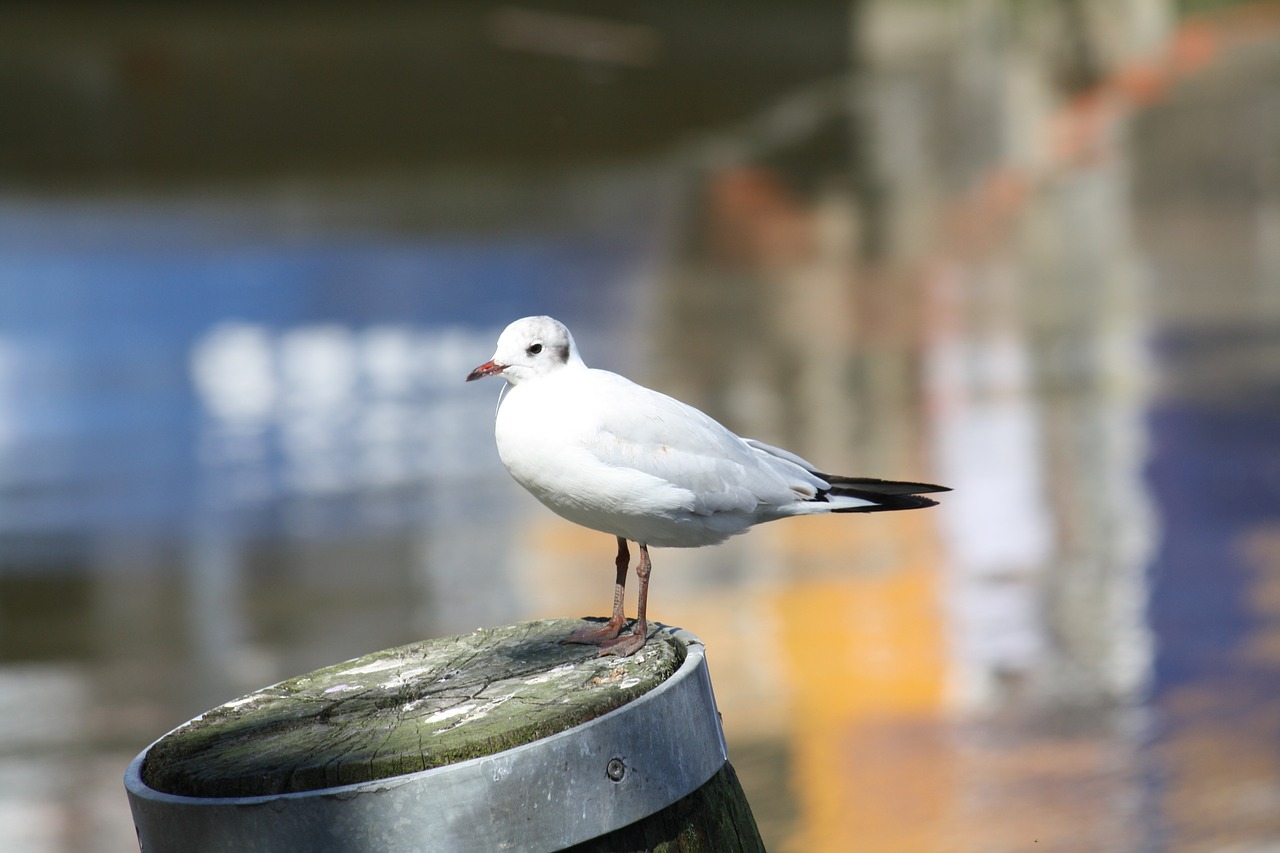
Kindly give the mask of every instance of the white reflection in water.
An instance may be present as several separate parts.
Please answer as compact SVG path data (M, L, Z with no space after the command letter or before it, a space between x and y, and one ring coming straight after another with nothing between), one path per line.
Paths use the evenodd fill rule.
M203 405L212 417L228 430L251 431L264 429L272 417L278 392L271 333L263 327L242 323L225 323L217 326L193 346L190 360L192 378Z
M320 324L281 329L242 323L216 325L191 348L191 374L207 421L202 443L202 459L212 478L225 480L219 494L233 503L264 498L273 490L272 448L280 450L278 490L286 494L319 495L420 484L426 475L457 474L472 467L482 438L470 425L483 422L492 402L488 395L464 394L463 378L478 353L488 352L497 334L492 330L430 329L383 325L357 330L337 324Z
M381 602L388 594L411 612L404 637L460 631L517 618L507 538L485 535L489 517L472 511L479 505L497 513L512 490L488 495L495 480L507 485L490 438L495 396L463 383L468 371L491 351L497 331L382 324L362 328L331 323L282 327L226 322L212 328L191 347L190 369L204 418L200 430L202 492L210 510L200 518L183 563L191 578L186 587L192 637L204 665L246 687L292 672L287 662L265 659L252 630L250 579L254 542L241 526L252 528L279 511L278 536L307 552L301 582L320 600L329 585ZM341 626L329 626L324 641L338 649L363 648L361 617L344 611ZM376 642L399 636L384 618ZM352 583L353 559L361 565L359 582ZM458 583L462 566L468 571L468 583ZM362 541L373 551L359 557Z
M925 354L925 381L935 405L934 432L940 479L956 489L938 509L947 542L951 569L947 599L953 661L952 689L963 708L992 702L1000 675L1030 671L1046 654L1036 576L1053 557L1052 521L1046 502L1043 457L1028 351L1019 331L1010 325L982 334L962 327L958 315L964 294L975 284L954 273L939 276L934 283L934 298L941 303L941 327Z

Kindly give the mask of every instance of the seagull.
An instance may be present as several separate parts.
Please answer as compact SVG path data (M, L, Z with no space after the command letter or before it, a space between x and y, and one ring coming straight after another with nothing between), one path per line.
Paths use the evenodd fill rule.
M613 614L600 628L575 630L564 642L596 645L600 655L631 656L645 645L648 632L646 613L651 564L649 547L696 547L716 544L759 523L800 515L906 510L936 505L922 494L949 491L945 486L826 474L796 454L736 435L704 412L614 373L586 366L566 325L546 315L515 320L500 334L493 357L470 372L465 381L500 375L506 380L496 413L495 436L499 456L513 478L547 507L572 522L617 537ZM630 560L629 541L639 548L637 618L630 632L625 634L624 592Z

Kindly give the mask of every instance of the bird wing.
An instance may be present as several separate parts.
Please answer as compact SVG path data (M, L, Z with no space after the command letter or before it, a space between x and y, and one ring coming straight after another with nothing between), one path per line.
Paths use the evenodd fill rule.
M706 414L675 399L605 371L592 370L592 379L598 402L596 432L590 438L590 451L605 465L633 470L663 481L687 493L691 511L701 515L723 512L755 513L766 507L784 506L812 496L826 484L799 464L799 457L745 441Z

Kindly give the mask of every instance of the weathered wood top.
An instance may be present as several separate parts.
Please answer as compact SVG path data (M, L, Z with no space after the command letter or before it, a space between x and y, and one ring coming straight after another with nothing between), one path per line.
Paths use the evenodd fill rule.
M660 630L639 653L628 658L597 657L594 647L561 644L559 640L584 623L573 618L530 622L388 649L291 679L217 707L161 739L148 752L141 779L153 789L172 794L202 797L239 797L312 790L391 777L488 755L542 738L600 716L653 689L677 670L685 656L681 644Z

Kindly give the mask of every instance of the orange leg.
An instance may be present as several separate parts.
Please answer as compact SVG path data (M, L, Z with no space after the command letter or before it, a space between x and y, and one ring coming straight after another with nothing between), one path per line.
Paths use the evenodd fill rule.
M580 629L570 634L563 642L569 643L598 645L617 638L626 624L624 609L624 593L629 560L629 552L626 540L618 536L618 553L615 561L616 575L612 616L602 627L594 629Z
M601 643L600 656L610 655L627 656L633 654L646 644L648 629L646 616L648 588L651 571L651 563L646 543L638 543L640 552L640 561L636 571L639 582L637 619L630 633Z

